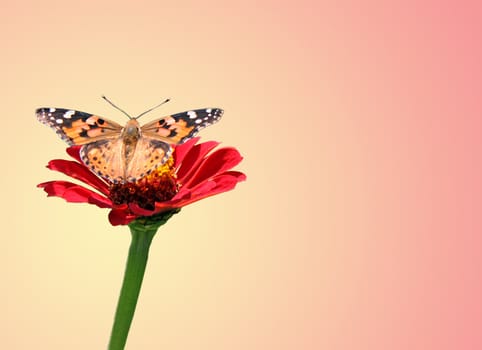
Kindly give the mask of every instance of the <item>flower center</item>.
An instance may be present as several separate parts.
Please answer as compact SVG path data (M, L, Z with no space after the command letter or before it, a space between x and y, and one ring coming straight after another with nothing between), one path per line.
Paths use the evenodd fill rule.
M176 181L176 175L173 167L174 161L171 156L167 162L153 171L148 175L134 182L119 183L110 185L110 192L109 196L113 203L117 205L129 203L136 203L140 207L149 210L154 210L155 206L155 202L161 202L169 200L174 197L178 190L178 185Z

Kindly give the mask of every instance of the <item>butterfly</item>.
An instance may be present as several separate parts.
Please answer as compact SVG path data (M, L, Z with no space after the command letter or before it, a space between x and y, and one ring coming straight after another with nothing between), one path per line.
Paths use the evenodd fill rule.
M40 108L36 110L37 119L42 123L50 127L65 141L70 145L81 145L80 154L83 163L99 176L114 184L119 183L134 182L149 174L168 160L173 150L172 145L179 145L194 137L202 129L219 121L223 113L223 109L215 108L209 108L192 110L163 117L140 126L137 120L139 117L164 104L167 100L134 118L130 116L103 96L104 99L129 117L128 123L123 127L117 123L93 114L62 108Z

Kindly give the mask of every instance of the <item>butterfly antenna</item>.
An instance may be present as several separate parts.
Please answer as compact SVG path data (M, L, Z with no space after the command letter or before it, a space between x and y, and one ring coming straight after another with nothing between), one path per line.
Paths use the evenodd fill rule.
M132 118L129 114L117 106L106 97L107 96L102 95L102 98L115 108L123 113L130 119L135 119L137 118Z
M169 97L168 99L165 100L161 103L157 105L142 113L136 117L132 119L137 119L146 114L157 108L170 101Z

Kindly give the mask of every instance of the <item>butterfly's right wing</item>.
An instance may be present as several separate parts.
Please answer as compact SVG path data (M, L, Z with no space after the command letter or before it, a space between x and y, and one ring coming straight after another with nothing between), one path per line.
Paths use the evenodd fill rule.
M125 161L122 156L123 152L123 141L119 136L117 139L111 140L99 140L82 146L80 153L81 158L85 165L98 175L114 183L124 182L126 173L125 165Z
M150 174L155 169L165 163L169 158L172 152L172 149L168 143L149 137L142 136L137 142L135 150L127 165L125 181L132 182L136 181L139 179Z
M98 140L113 139L118 137L122 131L122 126L116 123L92 114L73 110L57 108L38 108L36 112L37 119L44 124L54 129L59 136L70 145L81 145L91 143Z

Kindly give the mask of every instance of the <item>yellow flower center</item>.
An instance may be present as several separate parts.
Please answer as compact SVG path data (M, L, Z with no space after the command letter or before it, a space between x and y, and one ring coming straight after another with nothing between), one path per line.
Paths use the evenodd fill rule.
M178 184L177 184L173 157L171 156L166 163L157 168L148 175L134 182L119 183L110 185L110 198L114 204L118 205L128 203L137 203L141 208L153 210L155 206L155 202L161 202L166 201L174 197L178 190Z

